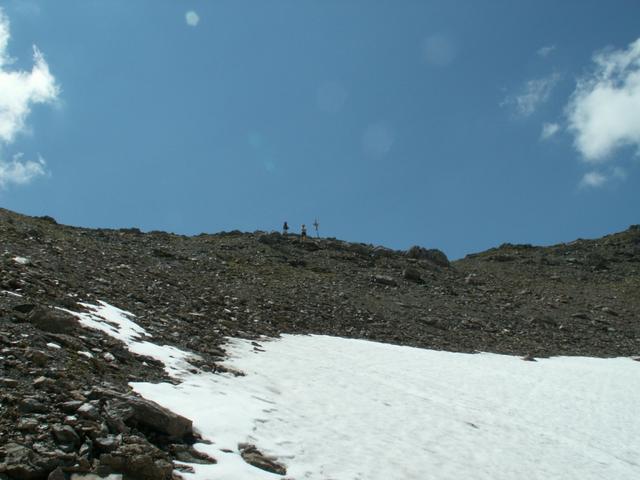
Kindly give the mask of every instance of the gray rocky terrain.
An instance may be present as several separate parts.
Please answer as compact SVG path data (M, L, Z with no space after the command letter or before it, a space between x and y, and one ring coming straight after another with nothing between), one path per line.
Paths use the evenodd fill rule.
M171 381L158 361L132 354L122 343L100 332L81 327L75 317L60 309L82 312L84 303L106 302L135 314L138 322L159 342L197 353L203 371L222 371L225 337L257 338L288 333L333 335L462 352L485 351L518 355L528 359L551 355L640 356L640 225L596 240L580 240L548 247L507 244L451 263L440 250L418 247L400 251L326 238L301 240L295 234L228 232L187 237L163 232L143 233L134 228L115 230L77 228L60 225L50 217L33 218L0 209L0 480L89 478L86 474L120 474L129 479L169 479L176 475L172 461L213 462L190 447L198 438L189 421L131 393L128 381ZM246 446L244 458L262 468L275 468L252 446Z

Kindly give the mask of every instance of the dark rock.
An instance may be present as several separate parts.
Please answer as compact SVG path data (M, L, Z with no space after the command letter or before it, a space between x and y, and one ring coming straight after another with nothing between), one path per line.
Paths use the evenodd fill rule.
M181 444L173 444L169 449L176 460L187 463L202 464L214 464L218 462L216 460L205 453L196 450L190 446Z
M47 377L41 376L40 376L33 381L33 385L36 389L49 390L54 390L55 388L55 381L52 379Z
M487 257L487 260L498 262L510 262L515 261L517 257L514 255L507 254L503 253L498 253L500 254L495 254Z
M171 439L182 439L193 436L192 425L192 421L173 412L149 400L134 397L130 397L127 401L127 405L133 408L133 414L132 418L139 423L167 435Z
M392 277L381 275L374 275L371 280L375 283L388 286L392 286L396 287L398 285L396 281Z
M36 419L32 418L22 418L18 423L16 428L21 431L35 432L36 431L39 424L39 423Z
M602 311L612 316L617 317L619 316L618 312L617 312L609 307L606 307L606 306L602 308Z
M164 458L158 458L160 452L149 445L137 444L124 445L114 452L100 455L100 466L98 472L102 474L119 473L125 474L125 478L130 477L137 480L171 480L173 471L173 465Z
M446 255L441 250L435 249L426 249L422 247L418 246L413 246L407 251L406 255L410 258L420 259L423 260L427 260L439 266L444 267L448 267L450 263Z
M0 385L1 385L6 388L14 388L18 386L20 384L17 380L9 378L0 378Z
M24 413L46 413L48 410L48 406L34 398L28 397L21 400L20 405L20 411Z
M308 251L313 252L320 250L320 246L313 240L308 240L304 242L303 241L302 245L304 249Z
M106 396L113 397L105 407L106 417L110 427L119 432L126 433L126 425L140 426L159 433L171 440L181 440L193 438L192 421L173 412L149 400L131 395L123 395L116 392L103 389L94 389L92 396L102 397Z
M37 218L48 223L55 225L59 224L58 223L53 217L48 215L44 215L44 216L35 217Z
M46 478L46 471L44 467L36 464L36 454L29 448L16 443L8 443L3 447L5 468L4 470L9 477L16 480L40 480Z
M67 480L67 477L64 472L60 467L58 467L48 475L47 480Z
M307 262L305 260L299 259L293 259L288 261L288 264L294 267L305 267L307 266Z
M258 242L267 245L275 245L287 239L278 232L272 232L272 233L260 235L258 238Z
M159 258L171 259L175 259L176 257L177 256L173 253L159 248L154 248L152 251L152 255Z
M5 471L9 476L8 478L15 480L42 480L46 474L45 468L28 463L10 463L5 466Z
M37 306L34 304L21 304L13 306L13 310L14 310L18 312L26 314L31 312Z
M90 403L86 403L77 408L77 413L80 417L89 419L94 420L99 417L99 409L95 406Z
M26 357L30 362L39 367L43 367L47 365L51 358L49 355L39 350L29 348L26 353Z
M280 475L286 475L286 467L280 463L275 458L264 455L253 445L247 444L239 444L238 447L244 461L260 469Z
M609 261L604 257L600 254L595 252L590 252L586 257L585 262L587 265L592 267L598 270L606 269L608 267Z
M114 451L120 446L121 442L121 436L109 435L105 437L100 437L96 438L94 442L94 446L102 453L109 453Z
M408 267L403 270L403 278L410 281L417 283L423 283L423 280L421 276L420 271L414 268Z
M52 427L52 431L55 438L59 443L76 445L77 446L81 444L82 442L80 438L76 432L71 426L67 425L55 425Z
M69 401L63 402L60 406L61 410L66 413L71 414L76 412L79 407L83 404L83 402L78 400L71 400Z
M57 333L68 334L76 331L79 326L77 319L73 315L57 310L41 307L35 307L28 316L27 320L41 330L53 333Z

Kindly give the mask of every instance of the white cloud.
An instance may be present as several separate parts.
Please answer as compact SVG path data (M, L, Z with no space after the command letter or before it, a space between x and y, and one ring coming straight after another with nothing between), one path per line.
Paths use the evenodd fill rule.
M34 45L34 65L30 71L11 70L12 61L7 50L10 37L10 22L0 7L0 146L12 144L18 134L23 133L26 129L26 120L34 104L43 104L56 102L59 94L59 88L41 52ZM26 184L35 177L45 174L44 162L41 158L37 161L22 161L22 154L16 154L11 161L5 161L0 156L0 188L10 184Z
M34 46L34 65L31 72L19 71L8 71L3 63L0 67L0 141L7 143L13 142L17 134L25 130L25 121L31 110L33 104L54 102L58 96L59 90L44 58L38 49ZM6 52L0 52L0 58L6 58Z
M505 98L500 106L505 106L513 108L519 116L531 116L540 105L544 104L549 98L554 88L560 79L560 75L556 72L548 76L527 81L524 86L518 94L510 95Z
M0 6L0 68L4 67L4 65L11 62L10 58L7 55L7 48L10 37L10 26L9 21Z
M0 161L0 188L4 188L10 184L23 185L28 183L35 178L46 174L46 164L43 158L39 157L38 161L22 160L22 154L16 154L11 162Z
M188 26L194 27L198 25L200 20L199 16L196 12L191 10L186 12L185 17L186 22Z
M570 131L575 135L574 144L586 162L595 163L604 162L610 159L612 154L621 147L630 146L640 149L640 37L625 50L607 50L596 54L593 59L596 67L590 74L580 79L566 109Z
M583 175L580 185L582 187L588 187L595 188L600 187L606 183L608 179L606 176L596 171L592 171Z
M554 45L549 45L541 48L536 52L539 56L544 58L548 56L554 51L556 50L556 46Z
M625 181L627 178L627 171L620 167L614 167L605 172L606 171L591 171L584 174L580 182L580 187L588 187L595 188L603 186L606 183L619 183Z
M542 131L540 137L541 140L545 140L549 139L555 135L560 129L560 125L556 123L544 123L542 129Z

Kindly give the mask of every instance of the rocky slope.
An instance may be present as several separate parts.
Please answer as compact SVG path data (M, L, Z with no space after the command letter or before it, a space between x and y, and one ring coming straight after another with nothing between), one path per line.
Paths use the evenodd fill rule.
M466 352L487 351L533 357L555 355L634 356L640 353L640 226L596 240L582 240L550 247L508 244L449 264L442 252L415 247L405 252L329 239L309 239L303 243L294 235L233 232L187 237L161 232L142 233L136 229L94 230L58 225L53 219L28 217L0 209L0 441L0 479L62 479L89 473L122 474L131 479L171 479L174 460L207 461L190 447L196 437L188 421L130 394L128 381L169 380L158 362L132 354L122 344L100 332L83 328L64 309L77 312L101 300L136 314L138 323L161 342L200 354L202 370L216 370L224 356L224 337L231 336L254 338L289 333L315 333L353 337L422 347Z

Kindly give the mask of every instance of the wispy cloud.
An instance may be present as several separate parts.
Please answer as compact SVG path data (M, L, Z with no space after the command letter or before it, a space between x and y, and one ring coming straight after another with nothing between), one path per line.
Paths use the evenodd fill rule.
M185 17L186 24L192 27L196 27L199 23L200 21L200 17L195 11L191 10L186 12Z
M560 74L554 73L547 76L527 81L518 93L509 95L501 102L501 106L511 108L520 116L526 117L531 115L543 104L549 99L554 88L560 80Z
M554 136L560 129L560 125L557 123L544 123L542 127L542 129L540 137L541 140L547 140Z
M35 178L46 174L46 163L42 157L39 157L37 161L25 160L22 159L22 154L16 154L11 162L0 161L0 187L3 188L10 184L23 185L30 182Z
M584 174L580 182L579 186L583 188L598 188L611 183L619 183L625 181L627 178L627 171L620 167L615 167L605 171L601 170L599 171L593 170Z
M8 46L10 38L10 22L0 7L0 147L5 147L13 143L17 135L26 130L26 120L31 111L32 105L52 103L57 100L59 93L59 88L41 52L34 45L33 52L34 65L30 71L11 70L12 60L8 53ZM11 161L5 161L0 156L0 186L5 186L9 184L24 184L36 177L45 173L44 166L44 160L32 161L24 161L21 154L16 154Z
M595 66L592 72L580 79L566 109L570 131L574 134L574 145L585 161L594 164L610 160L614 152L623 147L634 147L640 150L640 38L623 50L605 50L594 55L593 59Z
M594 170L583 175L582 180L581 178L580 186L586 188L595 188L603 186L607 182L608 178L603 174Z
M537 50L537 55L541 57L545 58L555 51L557 46L553 45L549 45L547 46L541 47L541 48Z

